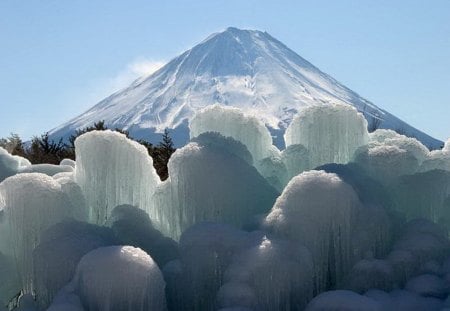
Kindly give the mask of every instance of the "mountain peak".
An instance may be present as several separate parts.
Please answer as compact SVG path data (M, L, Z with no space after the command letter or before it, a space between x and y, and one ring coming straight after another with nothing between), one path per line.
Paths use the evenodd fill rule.
M255 30L244 30L229 26L226 30L213 34L195 46L172 60L152 75L137 80L128 87L104 99L85 113L50 132L55 137L66 137L79 128L89 126L100 120L104 120L108 126L126 129L135 137L149 139L156 133L161 132L166 128L175 129L175 141L181 146L189 136L186 124L198 110L208 105L217 104L235 106L251 114L257 115L272 131L278 138L278 146L282 145L282 133L297 112L305 106L326 104L331 102L352 105L367 116L370 124L370 118L381 119L383 128L400 129L422 141L428 146L435 147L441 143L412 127L366 100L331 77L324 73L266 32Z

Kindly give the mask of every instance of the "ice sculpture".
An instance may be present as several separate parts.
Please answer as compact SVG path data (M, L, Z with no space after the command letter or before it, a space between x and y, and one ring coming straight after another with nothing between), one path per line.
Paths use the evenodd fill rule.
M336 104L331 104L327 105L322 105L306 107L295 117L287 129L284 136L287 147L298 144L305 146L308 150L310 154L310 166L314 167L328 163L348 163L352 158L354 153L358 147L365 145L368 141L367 122L363 115L350 105Z
M362 147L355 152L355 161L364 171L368 175L384 185L388 185L395 181L398 176L412 174L418 171L419 165L418 159L410 152L395 145L385 145L377 143Z
M4 148L0 147L0 182L7 178L8 177L17 174L19 170L23 168L31 165L31 163L26 159L18 156L14 156L8 153Z
M246 145L253 158L255 163L263 159L272 155L271 151L275 148L272 144L272 138L266 126L257 118L253 116L244 114L240 109L231 107L226 107L219 105L210 105L197 113L191 120L189 125L191 138L196 137L205 132L217 132L226 137L230 137Z
M233 262L227 270L225 276L226 282L218 292L218 300L219 306L224 308L237 307L245 307L255 310L303 310L307 303L312 298L314 289L313 276L313 263L310 253L305 247L285 241L270 239L264 235L255 246L247 249L235 256Z
M101 224L105 223L113 208L121 204L129 204L137 206L147 211L153 220L155 214L151 199L159 180L154 168L152 160L144 146L127 138L124 134L107 130L108 131L92 131L78 137L75 142L76 158L76 170L75 178L83 192L90 210L89 218L92 223Z
M274 232L281 236L300 243L304 245L311 251L315 267L315 281L316 290L320 292L335 285L352 266L352 226L356 219L360 205L358 198L352 187L342 181L337 175L318 171L307 171L293 178L288 184L281 195L277 200L271 212L266 218L266 225Z
M222 148L218 148L211 144L205 145L198 143L191 143L173 153L168 165L169 177L160 187L155 195L155 203L160 214L153 218L160 220L154 224L165 234L177 240L186 228L202 221L216 221L235 225L241 228L253 215L267 212L271 207L278 194L254 168L240 158Z
M38 246L34 249L33 253L34 289L38 305L42 308L48 307L51 302L61 288L72 280L79 261L84 255L97 248L117 244L117 242L112 231L108 228L98 226L81 222L71 221L56 224L45 231Z
M405 136L398 133L392 130L379 129L369 134L370 141L373 142L384 145L392 146L396 146L411 153L419 162L420 165L423 161L428 157L429 151L421 142L414 138Z
M73 172L74 168L71 166L67 165L63 165L41 164L35 164L33 165L27 166L20 168L18 172L21 173L40 173L45 174L49 176L53 176L59 173L68 172Z
M412 175L402 176L393 186L393 190L396 209L403 213L407 219L424 218L446 225L450 225L450 171L433 170L422 173L417 173Z
M450 139L448 139L444 145L443 150L435 150L429 153L428 157L424 160L419 170L419 171L423 172L432 170L437 169L443 170L450 171Z
M21 286L17 274L13 260L0 252L0 311L2 306L7 306L12 297L16 295L20 292Z
M78 264L75 276L71 284L86 310L111 311L125 311L144 310L161 311L166 310L165 290L165 283L161 272L156 264L149 255L140 249L129 246L110 246L96 249L85 255Z
M178 244L173 240L162 235L159 231L155 229L147 213L139 208L128 205L121 205L114 208L108 221L108 224L112 229L122 245L129 245L140 248L150 254L159 267L163 267L166 263L179 257Z
M69 200L62 190L60 184L52 178L46 175L38 173L25 173L10 177L0 184L0 196L4 197L3 217L2 215L8 236L0 239L7 239L9 247L8 250L15 260L18 268L23 289L27 293L32 292L32 252L39 242L43 231L58 222L72 215L73 208Z
M380 311L384 310L381 305L375 300L365 296L360 295L354 292L346 290L337 290L333 291L325 292L315 297L308 305L305 311L375 311Z
M308 150L305 146L299 144L295 144L286 147L282 152L282 160L285 165L287 173L286 178L286 183L295 176L299 174L304 171L311 169L312 167L310 163L310 154Z
M378 259L364 259L355 264L345 281L344 287L351 290L362 294L371 289L380 289L386 291L392 290L396 285L396 279L393 268L389 261Z
M244 248L248 240L248 236L246 232L237 229L229 225L212 223L200 223L186 230L181 237L180 242L181 259L180 266L182 270L179 278L178 291L183 297L174 310L216 310L216 294L218 290L223 283L223 275L235 254Z

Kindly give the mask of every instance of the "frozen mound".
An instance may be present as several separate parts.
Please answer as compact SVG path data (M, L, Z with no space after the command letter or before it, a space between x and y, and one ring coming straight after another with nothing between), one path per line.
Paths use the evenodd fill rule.
M180 238L181 268L178 284L170 284L178 287L178 292L181 292L183 296L174 310L216 310L216 294L218 290L223 283L223 274L230 263L234 255L245 247L248 242L248 237L246 232L237 229L229 225L212 223L200 223L186 230Z
M377 205L365 205L359 209L352 232L353 256L354 260L356 261L362 258L382 258L386 256L392 244L392 237L394 233L393 226L397 224L391 215L390 215L381 207Z
M424 161L419 169L422 172L438 169L443 170L450 171L450 139L448 139L444 145L443 150L435 150L429 153L428 157Z
M160 214L155 217L150 216L157 227L165 234L177 240L186 228L203 221L211 221L232 224L241 228L253 215L264 213L270 210L278 194L256 170L256 169L240 158L220 148L216 148L212 145L204 146L198 143L191 143L173 153L168 165L169 177L160 187L155 195L155 203Z
M61 159L60 165L63 166L70 166L74 168L75 168L76 164L76 161L69 159L63 159L62 161Z
M257 117L245 114L241 109L217 105L211 105L198 112L191 120L189 126L191 139L205 132L217 132L226 137L230 137L246 145L253 158L256 163L264 158L271 156L271 151L275 148L272 144L272 138L270 133L266 126Z
M370 205L377 205L385 207L390 207L392 204L392 200L388 191L381 183L366 175L364 169L355 163L351 163L345 164L328 164L320 166L315 169L325 171L328 173L334 173L345 182L353 187L359 198L362 203Z
M450 225L450 171L434 170L400 177L397 182L393 185L393 196L395 203L395 208L402 213L408 220L416 218L424 218L448 226Z
M448 257L450 253L450 243L448 239L448 233L438 225L430 221L421 219L417 219L409 222L404 228L403 233L398 240L394 243L393 250L388 257L392 264L394 259L398 260L397 265L405 267L405 272L413 270L417 271L417 268L430 261L435 260L439 262ZM406 255L409 253L412 255L412 263L410 258ZM394 258L390 258L395 251L397 254ZM406 278L411 277L408 274ZM393 268L397 268L395 264ZM400 272L402 270L396 270Z
M368 142L367 122L363 115L352 106L339 104L327 104L307 107L299 112L286 130L284 137L286 143L286 147L297 144L305 146L308 150L310 154L310 163L311 167L315 167L329 163L346 163L351 160L356 149Z
M8 247L8 253L12 255L18 268L23 289L28 294L32 289L32 251L38 245L41 238L41 234L49 227L72 215L73 208L69 200L62 190L60 184L52 178L46 175L37 173L26 174L19 174L8 178L0 184L0 196L4 197L3 216L3 223L7 236L0 237L0 239L6 239Z
M281 192L287 183L288 179L288 174L285 165L281 156L277 155L273 155L273 156L265 158L259 161L258 166L258 171L267 181L271 185L277 190Z
M148 212L151 217L155 214L151 199L155 189L160 180L155 171L152 160L144 146L127 138L124 134L107 130L108 131L92 131L78 137L75 142L76 158L76 170L75 178L82 190L90 209L89 218L91 223L104 224L114 207L123 204L129 204L140 207Z
M380 289L385 291L389 291L396 287L396 280L393 268L389 261L378 259L365 259L358 262L352 269L346 279L344 287L358 293L362 294L371 289Z
M84 256L79 263L72 284L74 291L80 299L82 304L86 310L109 311L120 311L151 310L153 311L166 310L165 292L164 294L165 283L161 272L156 264L149 255L140 249L129 246L109 246L94 250Z
M253 158L245 145L231 137L226 137L221 134L217 132L205 132L191 139L191 142L194 142L206 147L211 147L218 150L229 153L240 158L246 162L250 165L253 165Z
M89 208L80 186L76 183L74 179L73 172L68 173L60 173L53 176L53 177L61 186L62 191L66 194L73 208L72 211L72 217L77 220L84 221L88 221L89 217Z
M42 309L48 307L59 290L65 285L72 280L77 266L81 258L89 252L97 248L117 244L116 240L111 229L76 221L60 222L46 230L42 235L40 243L33 251L34 290L38 304Z
M354 292L345 290L337 290L325 292L315 297L308 305L305 311L380 311L384 310L378 302L371 298L364 296L358 294Z
M27 159L9 154L4 148L0 147L0 182L1 182L8 177L14 175L18 173L20 169L24 168L31 165L31 164Z
M435 298L427 297L423 297L412 292L404 290L395 290L389 293L384 292L379 290L369 290L365 295L365 297L368 297L376 301L380 306L380 310L410 311L443 311L444 304L443 301Z
M430 152L429 152L428 148L424 146L421 142L414 138L405 136L398 133L392 130L383 129L379 129L369 134L369 138L370 142L374 142L379 144L391 146L396 146L411 153L417 160L421 163L427 158Z
M426 297L432 297L442 299L446 298L449 294L449 290L448 283L442 279L435 275L429 274L424 274L413 278L408 281L405 286L405 289L411 292L417 293L419 295Z
M36 164L32 165L23 167L18 170L19 173L40 173L45 174L49 176L53 176L59 173L69 172L73 172L74 168L72 166L66 165L41 164Z
M326 173L322 171L307 171L293 178L288 184L265 220L266 224L270 230L282 237L299 242L304 245L311 251L315 267L315 279L317 291L322 291L335 285L352 268L352 242L351 238L354 223L356 219L360 205L358 198L352 187L342 181L337 175Z
M166 263L179 257L178 244L173 240L162 235L159 231L155 229L147 213L139 208L129 205L121 205L114 208L108 221L108 224L122 245L128 245L140 248L152 256L152 257L159 267L163 267Z
M355 157L354 161L363 169L366 174L384 185L388 185L393 182L397 178L402 175L414 174L418 170L419 162L417 158L410 152L395 145L370 144L370 145L362 147L355 152Z
M217 300L221 308L244 307L255 310L287 310L303 310L308 302L313 296L313 263L309 251L304 247L286 241L276 240L271 240L263 236L258 244L242 252L235 256L233 262L227 270L225 276L226 282L220 289L217 295Z
M295 176L303 172L312 168L310 161L310 154L308 150L305 146L298 144L294 144L286 147L282 152L281 156L287 172L286 175L286 184L290 180Z

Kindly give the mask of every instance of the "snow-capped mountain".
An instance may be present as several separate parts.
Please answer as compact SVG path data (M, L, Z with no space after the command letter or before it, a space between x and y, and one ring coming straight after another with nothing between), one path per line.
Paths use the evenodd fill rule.
M178 146L184 144L189 137L187 123L196 111L208 105L217 103L238 107L261 118L276 136L274 140L277 145L282 145L282 133L297 112L304 106L338 102L352 105L365 114L370 124L374 122L384 127L402 131L406 134L417 138L431 148L439 147L442 143L409 125L363 98L314 66L266 32L229 28L224 31L212 35L194 47L175 58L150 76L139 78L128 87L109 96L81 115L51 131L52 137L66 137L77 129L91 125L100 120L104 120L109 127L128 129L133 137L159 141L160 134L165 128L174 129L172 134Z

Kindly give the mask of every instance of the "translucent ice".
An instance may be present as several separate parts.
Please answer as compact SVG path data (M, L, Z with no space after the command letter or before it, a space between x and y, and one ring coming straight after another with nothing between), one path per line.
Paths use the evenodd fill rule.
M318 171L307 171L293 178L288 184L281 195L277 200L272 210L265 220L268 227L273 231L281 236L305 245L311 252L314 260L315 270L316 289L320 291L335 285L352 266L352 242L351 238L353 225L356 219L360 205L358 198L352 187L342 181L337 175Z
M416 218L425 218L441 224L450 225L450 171L434 170L422 173L418 173L411 175L401 176L393 186L393 194L396 209L404 214L408 220Z
M154 223L164 234L177 239L184 230L194 224L204 221L216 221L235 225L239 227L245 224L253 215L268 212L278 194L256 170L245 161L220 147L211 144L205 145L198 143L190 143L174 153L169 162L169 178L159 188L155 196L155 203L161 214L152 219L162 220Z
M226 271L226 278L227 282L223 285L218 293L218 301L221 307L246 307L256 310L303 310L307 303L312 297L314 288L313 279L313 263L309 251L303 246L285 241L269 239L264 235L256 245L235 256L233 263Z
M350 161L357 148L368 143L367 122L363 115L352 106L340 104L331 104L327 105L312 106L301 110L291 123L287 129L284 136L287 147L297 144L303 145L309 150L310 156L310 166L314 167L328 163L346 163Z
M44 230L67 217L72 216L73 208L69 200L63 191L60 184L52 178L46 175L38 173L25 173L10 177L0 184L0 196L4 197L3 217L7 235L0 238L7 239L9 246L8 250L15 260L18 268L23 289L27 293L32 290L32 251L38 244Z
M179 257L178 244L173 240L162 235L159 231L155 229L147 213L139 208L128 205L121 205L114 208L108 221L108 224L112 229L121 244L138 247L150 254L159 267L163 267L166 263Z
M8 177L18 173L19 170L23 168L31 165L31 163L26 159L18 156L14 156L8 153L4 148L0 147L0 182L7 178Z
M58 223L51 227L43 233L39 244L33 251L34 288L38 304L42 308L48 307L58 291L73 278L77 265L81 258L90 251L100 247L117 244L112 231L108 228L80 222L72 221Z
M161 272L156 264L149 255L140 249L129 246L109 246L94 250L84 256L79 263L72 284L74 291L79 297L83 305L86 310L111 311L125 311L144 310L161 311L166 310L166 302L164 290L165 283Z
M152 160L144 146L127 138L123 133L108 131L92 131L78 137L75 142L76 154L76 180L84 194L90 210L90 221L102 225L106 220L114 207L121 204L129 204L137 206L147 211L151 217L155 214L151 199L159 180L154 168Z
M252 156L255 163L271 155L271 150L275 148L272 144L272 138L266 126L257 118L253 116L245 114L238 108L226 107L219 105L209 105L194 116L190 122L190 134L191 138L196 137L205 132L217 132L226 137L231 137L247 146L248 149Z

